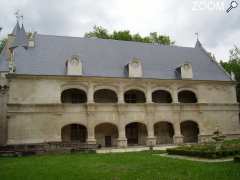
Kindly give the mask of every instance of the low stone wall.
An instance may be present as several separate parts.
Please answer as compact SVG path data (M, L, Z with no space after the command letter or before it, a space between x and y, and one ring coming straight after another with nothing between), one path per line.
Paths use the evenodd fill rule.
M29 144L9 145L4 146L0 146L0 156L24 156L38 154L57 153L67 153L83 151L94 151L94 153L96 149L96 145L92 144L91 145L87 144L73 143L53 142L48 142L50 143L43 143Z

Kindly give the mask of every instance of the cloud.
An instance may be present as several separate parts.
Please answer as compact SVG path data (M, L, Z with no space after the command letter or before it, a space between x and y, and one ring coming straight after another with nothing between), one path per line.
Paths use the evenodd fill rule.
M177 45L184 46L194 46L196 39L195 32L199 32L199 37L206 49L214 53L218 59L228 59L229 51L235 44L239 45L240 39L240 32L239 34L240 25L239 21L240 17L240 6L234 9L228 14L224 10L229 7L231 0L184 0L180 1L176 0L111 0L103 0L99 1L89 0L76 0L70 1L64 0L60 1L54 0L43 0L39 1L29 0L24 0L20 1L14 0L1 0L0 24L4 29L1 34L1 38L10 32L15 23L14 12L19 8L24 15L24 23L27 30L36 31L40 33L49 34L77 36L83 36L85 32L91 31L94 24L103 26L110 30L120 30L127 29L135 33L146 35L150 32L157 32L168 35L175 41ZM224 6L220 11L217 3Z

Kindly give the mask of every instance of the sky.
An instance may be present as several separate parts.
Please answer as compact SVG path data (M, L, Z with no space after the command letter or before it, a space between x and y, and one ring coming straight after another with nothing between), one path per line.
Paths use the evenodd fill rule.
M163 35L167 35L176 42L176 45L181 46L194 47L196 40L196 31L199 35L199 39L206 50L214 54L217 60L223 60L225 61L229 59L229 51L235 45L240 46L240 0L236 0L239 6L234 8L228 13L225 12L230 6L232 0L97 0L37 0L10 0L0 0L0 25L3 29L0 34L0 38L6 37L12 30L16 22L15 12L19 9L23 17L23 23L27 31L36 31L41 34L61 35L83 37L85 33L91 31L94 25L98 25L107 29L111 32L114 30L129 30L133 33L138 33L145 36L152 32L157 32Z

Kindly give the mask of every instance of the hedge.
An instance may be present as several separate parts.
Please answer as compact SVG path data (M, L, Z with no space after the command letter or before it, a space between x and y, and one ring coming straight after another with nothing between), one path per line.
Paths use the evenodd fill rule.
M209 151L193 150L188 150L174 148L172 149L167 149L167 153L169 154L176 155L181 155L197 157L210 158L210 159L219 158L230 156L234 156L235 155L240 154L240 150L236 151L238 150L231 151L233 150L227 150L213 151Z

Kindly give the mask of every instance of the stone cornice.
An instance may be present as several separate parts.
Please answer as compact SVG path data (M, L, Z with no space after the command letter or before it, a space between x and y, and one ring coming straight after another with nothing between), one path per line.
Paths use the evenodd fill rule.
M130 82L132 81L142 83L148 83L152 82L154 83L158 82L175 83L180 83L199 84L203 83L203 84L207 83L218 84L230 84L234 85L239 83L235 81L230 81L210 80L192 80L184 79L186 80L167 79L161 79L141 78L131 78L125 77L127 78L111 77L106 77L86 76L65 76L57 75L59 76L53 75L34 75L20 74L22 75L16 74L9 74L5 76L8 78L6 79L32 79L37 80L41 79L58 80L63 80L75 82L80 81L84 81L88 82L90 80L93 82L100 82L98 81L113 83L117 81L126 82Z

